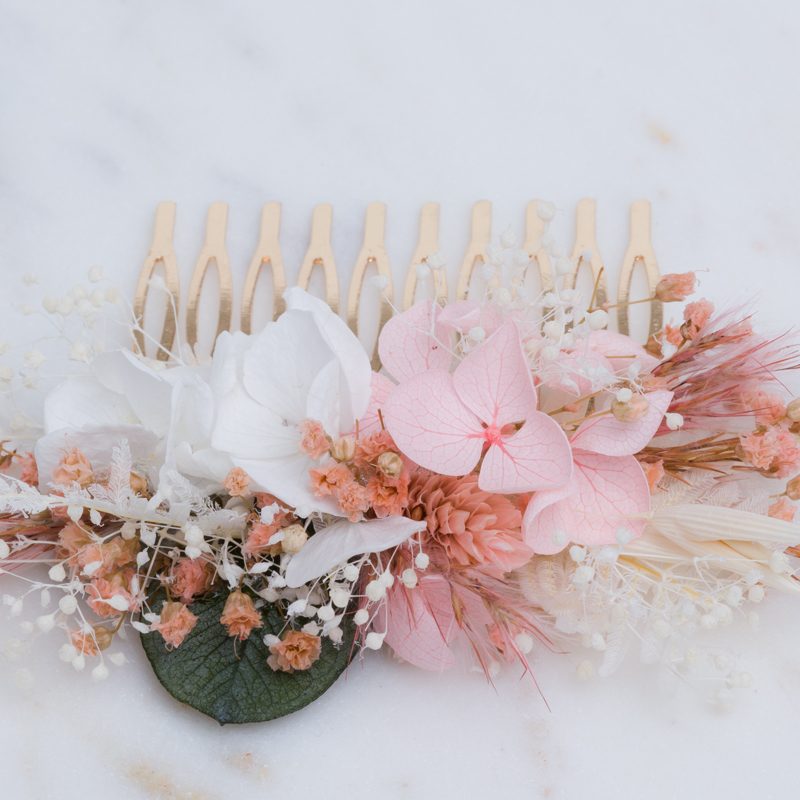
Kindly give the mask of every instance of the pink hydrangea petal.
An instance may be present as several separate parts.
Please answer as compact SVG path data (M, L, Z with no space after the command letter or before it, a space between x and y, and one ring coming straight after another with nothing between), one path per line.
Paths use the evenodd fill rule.
M479 347L464 358L454 372L453 379L455 390L463 403L485 423L501 427L506 424L526 420L537 408L537 399L526 360L522 350L519 334L513 323L505 323Z
M572 470L572 452L567 439L560 426L551 418L540 412L534 412L516 433L491 446L485 456L479 476L479 487L484 491L502 493L515 493L548 489L564 484L569 480Z
M495 306L478 304L474 301L464 300L447 304L442 310L438 319L443 328L462 334L468 333L472 328L481 327L487 336L491 335L502 323L502 317L499 310Z
M393 378L399 382L430 369L447 369L450 365L452 356L446 345L447 334L436 318L439 313L439 304L424 299L406 311L393 317L384 326L379 337L379 356L383 365Z
M452 375L442 371L429 371L415 376L391 390L383 408L384 421L388 431L403 454L421 466L441 474L458 476L467 474L476 466L482 451L483 439L480 421L459 399L454 389Z
M382 410L388 396L396 384L380 373L373 372L372 376L370 400L366 412L358 421L358 428L359 436L365 436L380 431L381 425L378 411Z
M649 372L659 363L658 359L649 354L642 346L629 337L613 331L605 330L591 332L588 337L589 346L591 350L609 359L613 366L614 371L618 374L627 369L634 360L640 364L643 372Z
M433 671L441 671L452 667L456 659L449 645L458 631L449 585L444 578L437 576L425 576L414 590L408 590L397 580L387 594L387 631L385 642L399 657L420 668Z
M650 495L647 480L637 460L633 456L613 457L591 453L575 452L575 471L569 487L550 493L543 498L538 493L532 500L523 518L523 527L527 543L535 553L546 554L560 552L569 542L590 545L614 544L617 540L617 530L626 528L634 539L642 535L646 522L645 515L650 511Z
M647 446L658 430L671 401L673 395L671 391L657 390L646 394L650 406L644 416L639 420L627 422L618 420L610 414L588 420L581 425L573 436L571 441L573 448L611 456L634 455Z

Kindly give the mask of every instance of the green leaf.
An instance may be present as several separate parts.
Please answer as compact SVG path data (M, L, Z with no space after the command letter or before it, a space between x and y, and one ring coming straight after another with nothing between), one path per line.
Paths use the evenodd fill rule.
M199 618L196 625L178 649L168 650L161 636L155 632L141 635L143 647L158 679L173 697L224 724L266 721L289 714L302 708L324 693L347 667L354 637L354 627L350 617L346 617L342 625L344 632L343 642L337 648L325 637L320 657L309 670L294 673L274 672L267 664L269 651L262 638L269 633L277 634L286 622L274 606L268 605L261 609L263 625L242 642L228 635L226 628L219 621L228 592L222 590L191 604L190 609ZM160 610L161 601L156 601L154 611Z

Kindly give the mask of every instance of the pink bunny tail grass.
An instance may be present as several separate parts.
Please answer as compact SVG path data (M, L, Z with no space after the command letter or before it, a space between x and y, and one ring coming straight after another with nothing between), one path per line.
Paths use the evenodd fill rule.
M800 368L800 347L791 331L768 340L758 336L752 330L750 316L738 317L735 310L712 318L693 339L685 341L672 356L662 361L651 373L652 383L671 389L674 394L669 411L683 415L685 429L702 429L719 430L723 419L752 418L763 411L743 398L746 390L777 388L781 386L779 373Z
M7 557L0 560L0 570L7 572L13 572L21 570L42 559L54 549L56 542L58 526L45 524L38 520L8 516L0 516L0 539L7 544L11 551Z

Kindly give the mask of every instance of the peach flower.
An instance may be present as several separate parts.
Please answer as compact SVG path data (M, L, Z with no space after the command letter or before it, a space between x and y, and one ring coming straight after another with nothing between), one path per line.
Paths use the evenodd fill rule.
M152 629L159 632L169 648L178 648L195 626L198 619L187 606L179 602L165 602L162 607L159 622L153 624Z
M180 558L173 567L170 574L172 581L171 585L173 593L179 597L184 603L190 603L194 597L207 591L213 581L214 573L210 564L200 559Z
M668 325L666 325L664 329L664 339L670 344L676 347L680 347L684 340L684 337L679 327Z
M139 543L137 539L124 540L120 535L104 542L92 542L81 548L75 557L75 561L83 570L90 564L100 562L101 566L91 573L96 577L105 577L134 562L139 549Z
M337 487L336 496L339 505L342 511L350 520L354 522L359 520L364 512L370 508L370 493L367 488L363 486L351 478L351 480Z
M281 641L270 645L270 655L267 661L268 665L275 671L290 672L307 670L319 659L321 651L321 641L319 636L314 635L294 630L289 630Z
M268 524L257 522L250 526L244 545L244 553L249 556L268 555L276 555L281 552L281 547L280 543L270 545L270 539L277 533L280 528L280 522L275 522Z
M460 478L436 475L425 470L420 470L412 476L409 491L408 514L411 518L426 521L428 541L425 549L442 570L479 566L492 566L506 573L525 564L533 554L524 543L521 530L522 514L512 500L502 495L487 493L479 489L477 475L471 474Z
M366 464L374 464L382 453L389 451L397 451L397 447L389 432L383 429L358 440L356 452L356 459L359 463Z
M35 458L32 453L26 453L19 458L21 466L20 476L20 480L29 485L34 486L38 485L39 481L38 470L37 464Z
M769 393L761 389L755 389L742 392L742 402L748 411L754 412L757 423L764 426L774 425L783 420L786 414L786 406L781 398L777 395Z
M118 572L109 578L99 577L94 579L86 588L89 606L99 617L115 617L126 611L138 611L138 603L129 590L130 579L133 575L133 571ZM116 608L109 603L114 597L118 597L125 601L126 609Z
M409 474L405 473L395 478L389 476L378 470L376 475L369 480L366 487L369 494L369 503L378 518L383 518L389 516L397 516L402 514L408 501Z
M81 550L92 542L92 537L89 531L85 529L73 522L69 522L59 531L58 538L59 546L67 555L70 559L71 563L77 563L77 555Z
M312 468L309 472L314 493L318 497L330 496L337 488L347 483L353 482L353 477L350 470L346 465L338 463L334 461L330 461L321 468Z
M225 603L220 622L227 628L229 636L235 637L242 641L248 638L252 630L261 627L262 623L261 617L255 606L252 598L239 590L230 593Z
M746 461L761 471L774 474L778 477L785 477L800 466L800 448L795 437L790 432L774 426L740 437L740 445Z
M714 307L712 303L706 299L703 299L690 303L684 308L684 324L681 329L682 334L688 339L694 339L703 327L707 324L713 313Z
M231 497L242 497L248 494L250 479L246 472L242 469L238 467L233 467L224 480L223 485L227 490Z
M301 451L311 458L315 459L319 458L329 451L331 443L322 425L318 420L307 419L302 421L299 425L301 436L300 447Z
M53 474L53 482L62 485L71 485L76 482L83 488L89 486L94 480L94 474L91 464L84 454L76 447L64 454Z
M695 291L695 274L691 272L677 274L673 273L662 276L656 287L655 295L658 300L665 302L683 301Z
M106 627L101 625L93 627L92 632L84 631L74 631L70 633L70 640L72 645L78 652L85 656L93 657L98 655L100 651L107 649L113 638L113 632Z

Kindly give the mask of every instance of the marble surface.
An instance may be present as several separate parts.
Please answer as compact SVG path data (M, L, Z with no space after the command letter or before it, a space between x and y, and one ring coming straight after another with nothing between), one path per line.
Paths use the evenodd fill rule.
M796 85L800 12L792 2L543 3L406 0L402 3L168 2L0 0L0 160L0 278L5 306L14 300L23 273L33 272L56 291L70 289L96 263L130 296L149 241L155 203L166 198L179 202L176 247L185 276L198 255L207 204L217 198L231 203L229 245L239 288L255 241L260 205L276 198L284 203L283 242L289 273L295 275L306 244L312 205L325 200L335 205L334 245L343 279L359 248L365 206L378 198L389 205L388 249L399 278L415 245L418 208L429 199L442 202L442 251L454 266L465 252L470 204L484 196L495 202L495 226L521 229L524 204L533 197L552 198L559 210L554 231L568 245L575 201L584 194L599 198L600 245L613 272L625 249L628 203L641 196L654 201L654 243L664 271L703 268L703 291L721 302L760 301L762 325L777 331L796 322L800 280L800 208ZM800 686L800 627L796 605L776 596L763 606L758 632L739 621L723 637L754 677L754 688L737 694L733 709L721 712L688 687L664 685L653 671L634 662L605 682L578 682L573 657L541 653L536 659L538 686L507 673L492 686L467 669L432 677L378 654L353 668L319 702L291 717L268 725L222 728L175 703L159 690L135 641L127 645L128 664L101 685L57 662L54 640L36 641L22 660L0 659L2 797L14 798L165 798L169 800L330 796L398 798L502 797L515 798L781 798L787 796L796 755ZM36 333L37 319L1 314L0 336ZM0 640L19 637L16 624L2 616Z

